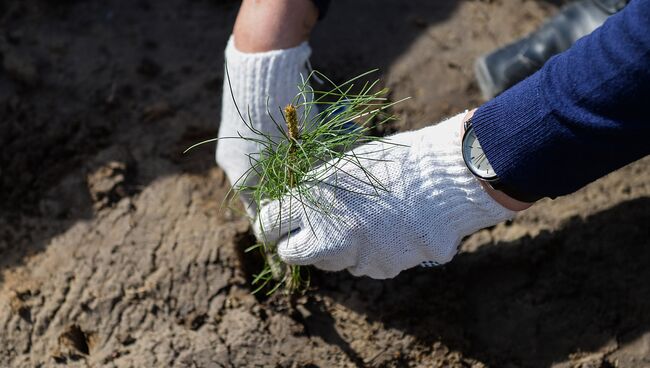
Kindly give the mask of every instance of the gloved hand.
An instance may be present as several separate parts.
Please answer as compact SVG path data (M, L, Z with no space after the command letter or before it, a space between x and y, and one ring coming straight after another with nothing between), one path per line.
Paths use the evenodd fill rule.
M257 143L239 138L240 136L255 138L258 136L242 121L241 115L258 131L280 136L269 114L278 122L284 121L279 108L291 102L299 91L298 85L302 83L302 78L308 78L307 63L311 50L306 42L294 48L256 53L243 53L235 48L233 36L228 43L225 53L230 83L224 75L221 120L216 155L217 164L224 170L232 185L240 185L244 186L255 184L257 177L253 175L244 176L252 165L249 155L254 155L260 152L260 147ZM252 218L256 213L255 203L243 192L241 197L248 213Z
M457 247L464 236L512 217L514 213L495 202L467 168L462 159L460 131L464 113L436 125L416 131L401 133L387 138L392 144L376 142L366 144L353 150L367 174L351 162L346 162L332 175L309 189L312 197L323 206L306 205L294 194L263 206L254 226L258 237L268 242L277 242L278 255L289 264L305 265L312 264L324 270L334 271L347 269L355 276L365 275L378 279L394 277L403 270L425 263L442 264L450 261L457 252ZM382 187L370 185L370 178L376 178Z

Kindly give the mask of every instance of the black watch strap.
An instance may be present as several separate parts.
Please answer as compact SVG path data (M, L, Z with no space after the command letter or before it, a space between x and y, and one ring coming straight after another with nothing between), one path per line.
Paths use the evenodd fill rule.
M544 198L543 196L527 194L511 187L507 185L500 180L498 180L493 182L489 182L489 185L496 190L500 191L512 198L522 202L532 203Z

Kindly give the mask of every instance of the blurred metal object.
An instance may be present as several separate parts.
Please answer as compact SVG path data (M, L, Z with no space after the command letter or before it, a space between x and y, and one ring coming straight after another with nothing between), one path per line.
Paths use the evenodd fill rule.
M478 58L475 64L475 72L483 97L487 100L496 96L540 69L549 58L567 49L580 38L589 34L605 22L608 17L623 8L630 0L580 0L564 6L559 13L550 19L537 30L525 37L517 41Z

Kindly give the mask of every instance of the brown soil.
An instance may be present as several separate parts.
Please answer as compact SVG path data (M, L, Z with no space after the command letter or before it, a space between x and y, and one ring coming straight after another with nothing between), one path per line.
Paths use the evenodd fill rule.
M65 1L0 1L0 202L0 367L114 366L119 367L407 367L650 367L650 159L640 160L568 197L542 203L508 223L475 234L464 243L463 253L447 266L433 270L414 269L386 282L313 271L313 289L291 309L281 295L267 299L251 296L247 280L256 265L240 251L252 242L246 221L218 207L229 186L213 161L213 146L182 155L185 146L217 135L224 46L239 3L213 0ZM340 79L378 66L394 97L414 97L396 110L403 119L386 132L421 127L481 102L470 65L476 56L535 28L559 3L539 0L441 1L337 0L313 37L314 65L326 73Z

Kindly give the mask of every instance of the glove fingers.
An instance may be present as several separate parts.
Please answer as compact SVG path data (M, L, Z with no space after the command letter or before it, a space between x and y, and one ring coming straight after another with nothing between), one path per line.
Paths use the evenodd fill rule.
M351 266L351 264L348 264L340 261L336 259L324 259L320 261L313 264L313 266L321 270L334 272L335 271L340 271L347 268Z
M254 223L254 230L258 239L269 243L275 242L279 239L285 236L291 232L301 227L300 212L300 208L290 200L279 200L273 201L263 206L259 212L259 216Z
M312 230L308 227L302 227L299 231L290 234L281 240L277 245L278 255L286 262L290 264L301 265L306 265L313 264L321 260L325 254L321 245L321 248Z

